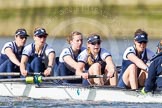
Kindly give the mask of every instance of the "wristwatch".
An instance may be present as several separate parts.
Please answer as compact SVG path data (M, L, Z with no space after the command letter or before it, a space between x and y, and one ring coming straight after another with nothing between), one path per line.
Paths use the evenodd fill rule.
M52 70L53 66L47 66L47 68L51 68Z
M148 72L149 68L148 67L144 70Z

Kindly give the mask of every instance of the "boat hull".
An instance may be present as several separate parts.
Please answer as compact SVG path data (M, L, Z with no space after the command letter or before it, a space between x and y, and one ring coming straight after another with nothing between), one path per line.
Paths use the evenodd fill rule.
M80 85L72 86L68 85L64 86L60 85L60 86L46 84L39 86L33 84L17 83L0 83L0 96L22 96L34 98L39 99L48 99L71 100L83 100L98 101L117 102L129 102L148 103L162 103L162 96L161 92L154 94L150 93L146 95L142 95L139 91L134 91L116 88L114 87L81 87Z

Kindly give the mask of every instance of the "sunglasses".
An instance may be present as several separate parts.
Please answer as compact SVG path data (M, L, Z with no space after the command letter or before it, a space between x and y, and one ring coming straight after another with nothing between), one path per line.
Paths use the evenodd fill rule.
M47 38L47 36L45 35L41 35L36 37L40 38Z
M144 41L140 41L142 42L137 42L141 44L143 43L146 44L148 42Z
M97 44L100 45L102 43L99 41L95 42L93 42L90 44L95 45Z
M27 39L27 37L20 37L22 36L18 37L23 40L23 39Z

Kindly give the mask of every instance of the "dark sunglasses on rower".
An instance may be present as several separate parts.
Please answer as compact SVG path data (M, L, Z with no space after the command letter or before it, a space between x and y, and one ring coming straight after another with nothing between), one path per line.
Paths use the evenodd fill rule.
M137 42L141 44L143 43L146 44L148 42L144 41L140 41L142 42Z
M37 37L41 38L47 38L47 36L45 35L41 35Z
M100 45L102 43L99 41L95 42L93 42L90 44L95 45L97 44Z
M20 39L27 39L27 37L21 37L20 35Z

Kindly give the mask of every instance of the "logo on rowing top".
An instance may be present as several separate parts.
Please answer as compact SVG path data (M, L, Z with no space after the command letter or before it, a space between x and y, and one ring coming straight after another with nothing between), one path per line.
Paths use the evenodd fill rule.
M83 58L80 54L78 57L78 60L83 59Z
M78 88L77 90L77 94L79 97L80 93L80 90Z
M63 52L66 54L69 54L69 52L67 51Z

